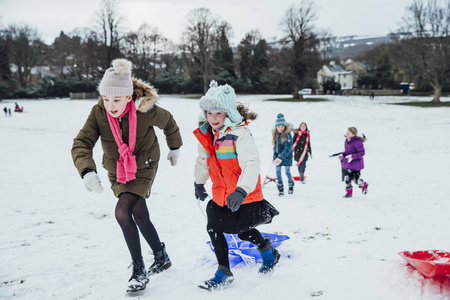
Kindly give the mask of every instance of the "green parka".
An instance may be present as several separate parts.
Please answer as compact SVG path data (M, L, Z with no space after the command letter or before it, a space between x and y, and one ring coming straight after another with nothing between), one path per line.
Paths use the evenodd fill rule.
M81 176L88 169L97 170L92 155L92 150L100 136L103 150L102 166L107 170L112 190L117 198L123 192L130 192L145 198L149 197L153 181L156 175L160 154L159 144L154 129L155 125L164 131L169 149L176 149L182 147L182 140L179 129L172 115L166 110L156 105L158 98L156 91L149 85L136 79L132 79L134 91L132 96L137 110L137 121L136 144L133 153L136 158L137 168L136 179L123 184L116 181L116 170L119 157L118 147L116 143L107 118L107 114L101 97L96 105L94 105L82 129L74 140L71 152L74 164ZM129 125L128 127L128 114L121 118L122 138L124 143L128 144Z

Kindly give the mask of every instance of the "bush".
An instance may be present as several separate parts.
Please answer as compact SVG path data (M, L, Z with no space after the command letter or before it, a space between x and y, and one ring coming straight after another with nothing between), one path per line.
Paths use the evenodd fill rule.
M155 86L154 87L158 89L158 93L164 94L177 93L182 93L183 89L183 82L181 78L173 76L173 75L166 72L166 73L159 74L155 79L151 81L151 84Z
M12 92L11 92L9 84L6 82L0 82L0 100L2 99L11 98L12 96Z
M183 82L182 90L181 92L185 94L202 94L203 92L203 82L202 77L196 77Z
M47 97L69 97L71 92L75 93L79 93L86 92L84 93L95 92L97 89L97 82L89 80L85 80L81 81L76 78L53 78L48 80L46 84L43 84L43 89L45 89Z

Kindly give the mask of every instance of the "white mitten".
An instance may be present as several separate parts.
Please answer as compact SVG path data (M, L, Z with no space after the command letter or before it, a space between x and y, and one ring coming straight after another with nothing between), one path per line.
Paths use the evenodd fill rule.
M179 149L175 149L177 150L170 150L167 157L167 160L169 160L172 166L175 166L177 163L179 155Z
M351 155L347 155L346 158L349 163L353 160L353 156Z
M276 158L273 162L276 166L280 165L282 162L282 160L280 158Z
M88 191L93 191L96 193L102 193L103 191L103 186L102 188L100 177L93 171L86 173L83 178L85 186Z

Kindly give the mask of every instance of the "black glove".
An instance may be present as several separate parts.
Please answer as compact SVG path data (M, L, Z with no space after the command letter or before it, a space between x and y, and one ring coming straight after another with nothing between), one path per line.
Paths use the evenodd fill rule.
M236 212L240 207L244 199L247 195L247 192L241 188L237 186L236 190L227 197L227 206L232 212Z
M206 191L204 187L204 184L198 184L194 182L195 190L195 196L197 200L199 200L203 201L209 196Z

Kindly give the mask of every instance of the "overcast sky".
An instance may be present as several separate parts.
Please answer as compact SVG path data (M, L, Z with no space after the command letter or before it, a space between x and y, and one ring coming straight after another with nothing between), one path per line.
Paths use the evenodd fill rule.
M237 45L247 32L254 29L258 29L264 38L282 37L279 24L285 12L291 4L301 2L290 0L224 0L220 1L208 0L119 0L120 10L127 19L123 26L126 31L135 30L144 22L157 27L163 34L177 44L181 39L186 17L190 10L202 7L208 8L216 15L229 22L232 26L234 35L231 40L232 44ZM329 31L336 36L361 35L379 36L387 34L397 29L405 12L405 7L410 4L413 0L315 0L318 18L315 27ZM95 11L99 9L102 0L0 0L0 25L4 27L13 23L26 23L37 29L44 41L50 44L61 30L68 33L76 28L93 27Z

